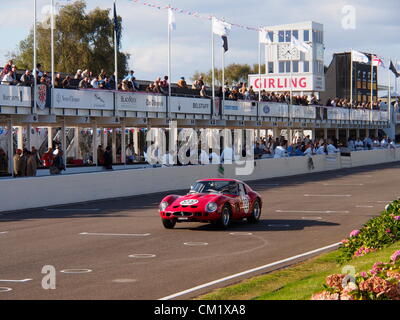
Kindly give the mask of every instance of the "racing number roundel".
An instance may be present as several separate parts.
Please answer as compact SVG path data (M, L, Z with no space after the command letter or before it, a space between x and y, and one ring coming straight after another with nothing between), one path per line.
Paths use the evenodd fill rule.
M249 212L250 206L249 199L247 195L245 195L241 196L241 197L243 209L246 214Z

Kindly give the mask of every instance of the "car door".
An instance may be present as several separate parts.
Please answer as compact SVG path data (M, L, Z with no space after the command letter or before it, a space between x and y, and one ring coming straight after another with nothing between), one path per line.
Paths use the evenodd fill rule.
M250 213L250 199L247 193L247 191L245 187L242 183L239 183L239 194L240 210L240 214L243 216L248 216Z

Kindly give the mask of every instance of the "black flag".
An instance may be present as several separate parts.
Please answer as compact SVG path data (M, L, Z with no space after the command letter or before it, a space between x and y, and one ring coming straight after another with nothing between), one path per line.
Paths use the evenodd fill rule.
M228 41L227 36L222 36L223 44L224 51L227 52L228 50Z
M389 69L393 72L396 77L396 78L400 77L400 74L395 67L392 61L390 63L390 67Z
M121 36L121 27L118 18L116 10L116 5L114 1L114 29L116 33L117 44L117 48L119 48L120 44Z

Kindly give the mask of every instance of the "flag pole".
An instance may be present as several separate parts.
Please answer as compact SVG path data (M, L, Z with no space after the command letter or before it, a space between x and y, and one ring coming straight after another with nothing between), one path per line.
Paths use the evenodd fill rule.
M353 50L351 50L350 55L350 65L351 63L350 70L350 99L351 109L353 106Z
M114 51L115 75L115 90L118 90L118 53L117 36L117 32L116 28L117 26L115 24L114 29L114 45L115 49ZM114 0L114 13L116 16L116 0Z
M33 41L33 60L34 80L34 103L33 112L36 113L37 107L37 32L36 34L37 25L36 27L37 21L37 0L34 0L34 16Z
M391 106L391 72L392 71L388 70L388 88L388 110L387 108L389 120L390 126L393 125L390 123L392 123ZM391 62L391 58L389 58L390 64Z
M54 88L55 82L55 70L54 51L54 31L55 27L54 14L54 0L51 0L51 74L52 84L52 88ZM53 94L51 94L51 110L53 110Z
M215 99L215 85L214 81L215 77L215 72L214 67L215 69L215 63L214 58L215 60L214 53L214 32L213 28L214 18L213 16L211 20L212 21L211 32L212 39L211 43L212 49L212 103L214 107Z
M258 46L258 60L259 64L258 68L259 78L259 102L261 102L261 42L260 35L259 33Z
M222 47L222 93L223 107L225 104L225 49L226 48Z
M172 26L170 24L170 18L168 18L168 77L169 81L168 92L168 112L167 114L169 119L169 113L171 102L171 83L172 85L171 76L171 28ZM170 12L168 12L168 15L170 15Z
M375 57L372 53L371 56L371 111L373 108L373 68L374 70L373 65L373 61Z

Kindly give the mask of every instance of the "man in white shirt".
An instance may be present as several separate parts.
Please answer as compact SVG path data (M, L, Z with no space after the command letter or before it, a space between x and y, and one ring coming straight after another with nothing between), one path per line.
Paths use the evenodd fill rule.
M328 155L330 155L338 153L340 150L335 147L332 143L332 141L328 140L328 144L327 149Z
M276 147L274 155L274 158L277 158L288 157L288 154L286 148L285 149L286 144L287 143L283 142L278 146Z
M380 144L382 148L386 148L388 147L388 143L387 138L388 137L384 136Z
M322 143L318 148L316 152L317 155L321 155L326 154L325 151L325 143Z

